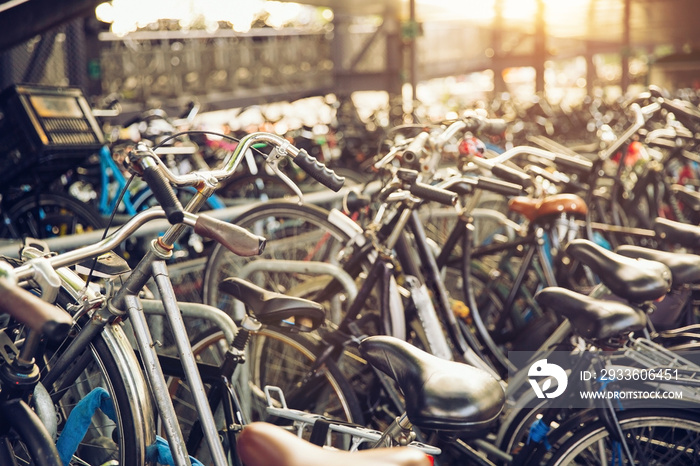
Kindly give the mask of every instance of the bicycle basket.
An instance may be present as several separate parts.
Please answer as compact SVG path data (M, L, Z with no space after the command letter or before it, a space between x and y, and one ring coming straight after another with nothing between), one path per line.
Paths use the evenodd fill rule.
M3 188L31 182L47 183L57 178L68 170L77 166L88 156L98 150L103 144L103 135L80 89L17 84L5 89L0 95L0 183Z

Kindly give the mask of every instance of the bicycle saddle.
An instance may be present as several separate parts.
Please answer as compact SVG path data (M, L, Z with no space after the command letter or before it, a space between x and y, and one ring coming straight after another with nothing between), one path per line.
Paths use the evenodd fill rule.
M500 413L506 399L501 385L488 373L480 369L461 363L445 360L429 354L398 338L387 336L373 336L363 339L359 346L360 351L370 364L396 381L405 398L406 413L412 424L419 428L456 431L477 431L490 424Z
M321 305L312 301L297 297L289 296L269 291L242 279L236 278L228 278L221 281L218 287L221 292L228 294L241 301L252 311L256 319L267 325L302 331L311 331L323 323L325 319L325 311Z
M659 262L665 265L670 269L672 276L672 284L677 287L685 284L700 283L700 256L693 254L678 253L662 251L631 245L622 245L616 249L616 253L632 258L640 258Z
M578 214L582 216L586 215L588 211L585 201L578 196L573 194L558 194L556 195L548 196L543 199L534 199L521 196L512 198L509 202L509 209L513 211L521 214L531 221L535 221L543 217L553 215L551 214L569 213Z
M538 292L535 296L535 300L540 304L550 309L555 313L568 319L577 334L592 340L605 340L645 328L647 321L645 312L618 301L611 301L593 298L564 288L556 287L547 287Z
M365 450L354 452L326 449L312 444L302 439L280 427L262 422L255 422L246 426L238 436L237 447L241 459L246 466L354 466L358 465L369 466L428 466L430 462L427 456L417 449L409 447L383 448Z
M654 230L660 238L677 243L683 246L695 249L700 248L700 227L662 218L656 218L654 222Z
M617 254L585 239L574 239L566 247L565 252L572 257L587 265L614 294L632 302L638 303L655 300L667 294L671 286L671 273L667 266L661 263L644 259L634 259Z

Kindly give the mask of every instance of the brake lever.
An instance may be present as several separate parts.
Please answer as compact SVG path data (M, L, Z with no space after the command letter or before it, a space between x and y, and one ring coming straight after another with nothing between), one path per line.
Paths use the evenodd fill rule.
M299 187L284 173L279 168L280 161L287 155L286 150L275 147L265 160L265 164L292 190L299 199L299 205L303 204L303 196Z

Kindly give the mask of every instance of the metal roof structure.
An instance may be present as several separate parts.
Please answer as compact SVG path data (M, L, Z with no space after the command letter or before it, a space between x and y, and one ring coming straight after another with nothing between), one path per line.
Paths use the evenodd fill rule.
M700 1L694 0L542 0L545 10L564 11L553 21L548 21L546 25L547 34L556 37L611 44L622 42L628 24L630 41L633 46L673 45L677 46L700 45L700 28L697 23L700 13ZM457 19L468 24L478 22L483 26L490 26L481 19L473 19L472 10L494 7L500 3L506 10L514 4L505 0L356 0L303 0L298 3L329 7L338 14L355 15L384 15L388 9L393 9L407 17L410 3L415 2L417 21L453 21ZM0 37L0 48L6 48L9 44L16 43L51 27L88 12L102 0L64 0L60 2L61 8L56 8L56 2L51 0L0 0L0 24L3 28L3 33ZM505 23L505 27L523 30L533 30L535 18L521 17ZM522 4L528 1L518 0ZM539 0L530 0L534 4Z
M700 2L696 0L543 0L545 10L555 10L562 13L555 20L546 24L547 33L555 37L607 43L620 42L624 34L626 19L625 9L629 7L629 31L631 43L646 46L672 44L677 45L700 44L700 29L697 22L700 15ZM470 10L501 4L506 9L516 3L503 0L415 0L417 21L451 21L457 19L472 23ZM412 0L306 0L302 3L326 6L341 13L359 15L382 14L389 5L406 11ZM507 25L512 28L533 29L535 19L522 17ZM528 3L536 4L537 0ZM522 4L528 1L518 1Z
M168 47L175 40L171 31L155 32L150 39L135 34L127 48L119 36L102 41L100 50L83 59L89 62L102 54L102 71L109 70L108 64L133 63L134 67L112 66L112 79L103 72L101 83L90 83L97 92L124 92L123 83L138 82L140 87L126 89L137 105L144 105L151 96L171 104L189 94L218 107L245 105L268 100L362 90L386 90L397 93L405 81L412 84L436 77L460 75L488 69L493 70L496 82L507 67L530 66L536 70L536 90L542 90L545 62L583 56L592 65L594 54L620 55L622 63L621 89L631 82L625 63L631 57L645 55L651 63L667 55L700 50L700 28L696 23L700 13L700 0L303 0L299 2L332 9L334 18L331 35L301 35L291 50L288 39L272 30L265 30L264 39L229 32L193 34L179 50ZM91 13L102 0L62 0L58 9L55 0L0 0L0 51L17 49L17 45L46 32L29 57L0 57L6 83L42 77L42 53L52 50L57 26ZM359 32L358 19L373 16L377 21L362 24L364 29ZM262 63L255 60L272 56L286 63ZM9 76L10 65L26 68ZM215 38L220 46L218 51L207 45ZM67 81L82 87L86 82L74 82L75 72ZM586 76L587 86L593 86L593 74ZM82 41L89 46L98 41L89 38ZM84 64L78 63L74 70L85 70Z

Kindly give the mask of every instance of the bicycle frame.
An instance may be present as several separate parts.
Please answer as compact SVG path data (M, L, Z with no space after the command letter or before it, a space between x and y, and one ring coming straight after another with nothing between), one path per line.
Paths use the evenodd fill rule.
M53 364L52 368L53 374L60 374L85 350L92 341L120 316L128 315L132 323L134 333L144 365L144 371L150 386L165 428L175 462L179 465L190 465L189 458L185 449L185 443L168 393L167 386L146 321L142 306L137 294L128 291L130 286L140 290L152 276L155 280L163 299L163 305L174 335L184 369L195 396L198 412L203 425L208 444L218 466L227 464L225 456L211 412L208 406L203 384L199 375L179 309L167 273L167 268L164 261L168 254L158 250L155 241L151 249L133 271L126 284L106 305L101 306L71 344ZM86 249L92 249L96 253L110 251L112 243L129 236L130 230L135 229L143 218L155 218L164 216L160 209L153 209L142 213L114 236ZM173 242L184 228L177 224L168 230ZM73 287L83 286L77 282L72 282ZM53 379L47 377L46 383L53 383Z

